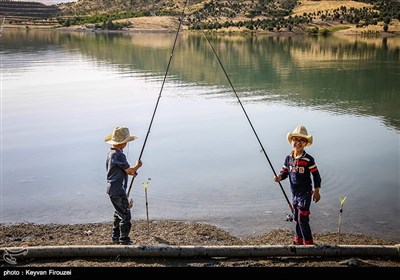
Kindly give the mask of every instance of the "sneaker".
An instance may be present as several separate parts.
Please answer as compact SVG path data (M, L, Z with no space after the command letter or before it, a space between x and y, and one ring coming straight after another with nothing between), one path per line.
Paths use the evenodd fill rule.
M293 245L303 245L303 239L299 237L294 237L293 241Z
M129 239L125 239L127 240L123 239L119 239L119 244L124 245L131 245L134 243Z
M122 245L133 245L133 242L131 241L120 241L119 244Z
M112 243L119 243L119 237L116 237L112 236L111 241L112 239Z

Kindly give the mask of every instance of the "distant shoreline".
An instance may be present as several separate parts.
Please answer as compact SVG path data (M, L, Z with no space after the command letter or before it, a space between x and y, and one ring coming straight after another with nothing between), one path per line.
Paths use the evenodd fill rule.
M134 19L133 28L125 28L122 30L97 30L79 26L63 27L51 25L45 25L25 24L27 25L7 24L3 25L3 29L28 29L51 30L58 31L81 32L110 32L133 33L175 33L177 30L172 23L176 23L173 17L169 17L167 23L165 18L159 19L150 18L153 20L149 22L147 18ZM360 36L377 38L375 37L395 37L400 36L400 29L399 32L396 24L395 30L386 32L379 30L375 27L360 29L353 26L342 26L342 28L335 31L328 31L331 29L325 25L314 24L313 27L318 27L320 30L327 29L329 35L337 35ZM187 26L182 26L180 32L194 32L192 33L204 32L218 34L224 34L247 35L251 34L262 35L280 36L303 35L309 35L306 31L302 30L286 31L281 31L277 32L264 30L254 30L234 28L214 30L188 30ZM321 34L314 34L322 36ZM311 26L307 28L312 28Z

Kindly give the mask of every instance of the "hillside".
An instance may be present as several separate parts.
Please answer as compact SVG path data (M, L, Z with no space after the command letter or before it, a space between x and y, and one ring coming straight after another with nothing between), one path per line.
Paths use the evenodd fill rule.
M55 6L49 6L38 2L26 1L20 1L0 0L0 17L17 18L30 18L43 19L52 17L56 15L60 10Z
M60 26L68 27L73 26L94 26L98 29L119 30L138 30L142 27L147 30L170 30L175 29L185 7L183 29L197 30L228 31L249 31L282 32L286 31L301 33L328 33L343 30L351 30L356 33L369 32L383 32L395 34L400 33L400 0L372 0L350 1L323 0L319 1L303 0L277 0L229 1L197 0L188 1L178 0L140 0L136 1L124 0L79 0L75 2L64 3L57 5L59 12L55 15Z

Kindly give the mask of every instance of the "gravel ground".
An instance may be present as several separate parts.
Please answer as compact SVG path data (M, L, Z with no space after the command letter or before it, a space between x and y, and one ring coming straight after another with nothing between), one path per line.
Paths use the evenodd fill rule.
M4 261L0 262L2 268L14 266L23 267L387 267L400 268L400 258L384 258L374 257L362 258L336 257L332 258L322 257L277 257L255 258L165 258L161 259L151 258L128 258L116 256L111 258L87 258L19 259L17 265L11 265ZM219 245L291 245L294 232L286 230L275 230L260 236L252 237L237 237L230 235L227 231L205 223L170 221L150 221L149 226L149 235L146 221L133 221L130 237L134 241L134 245L196 245L200 246ZM1 233L0 247L4 248L25 246L29 247L38 246L80 245L111 245L110 239L112 223L102 223L66 225L48 225L24 223L13 225L0 225ZM379 239L362 235L348 234L340 234L340 245L396 245L395 241ZM317 245L336 245L338 236L336 232L325 234L314 234L314 240Z

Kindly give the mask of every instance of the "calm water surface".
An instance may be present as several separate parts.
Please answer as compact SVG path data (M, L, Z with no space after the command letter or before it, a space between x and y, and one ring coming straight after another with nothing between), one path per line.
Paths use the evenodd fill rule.
M294 229L294 224L284 220L289 208L280 187L272 181L273 173L224 73L204 36L180 34L171 64L162 92L161 87L171 52L175 34L123 34L69 33L46 31L4 30L1 39L1 223L25 222L44 223L84 223L112 221L113 209L105 192L105 160L109 147L102 139L117 125L126 125L139 139L130 143L125 152L132 163L138 158L158 96L162 95L142 158L144 164L134 182L131 194L136 203L132 219L146 219L143 182L151 178L148 190L149 218L208 222L222 227L235 235L259 235L276 228ZM311 224L314 232L337 232L340 198L347 197L344 206L342 232L367 234L399 240L400 216L400 136L400 38L328 38L219 35L209 37L233 84L277 173L291 148L285 136L299 124L305 125L314 137L314 144L306 150L315 157L323 179L320 202L311 206ZM290 198L289 181L282 181L286 193Z

